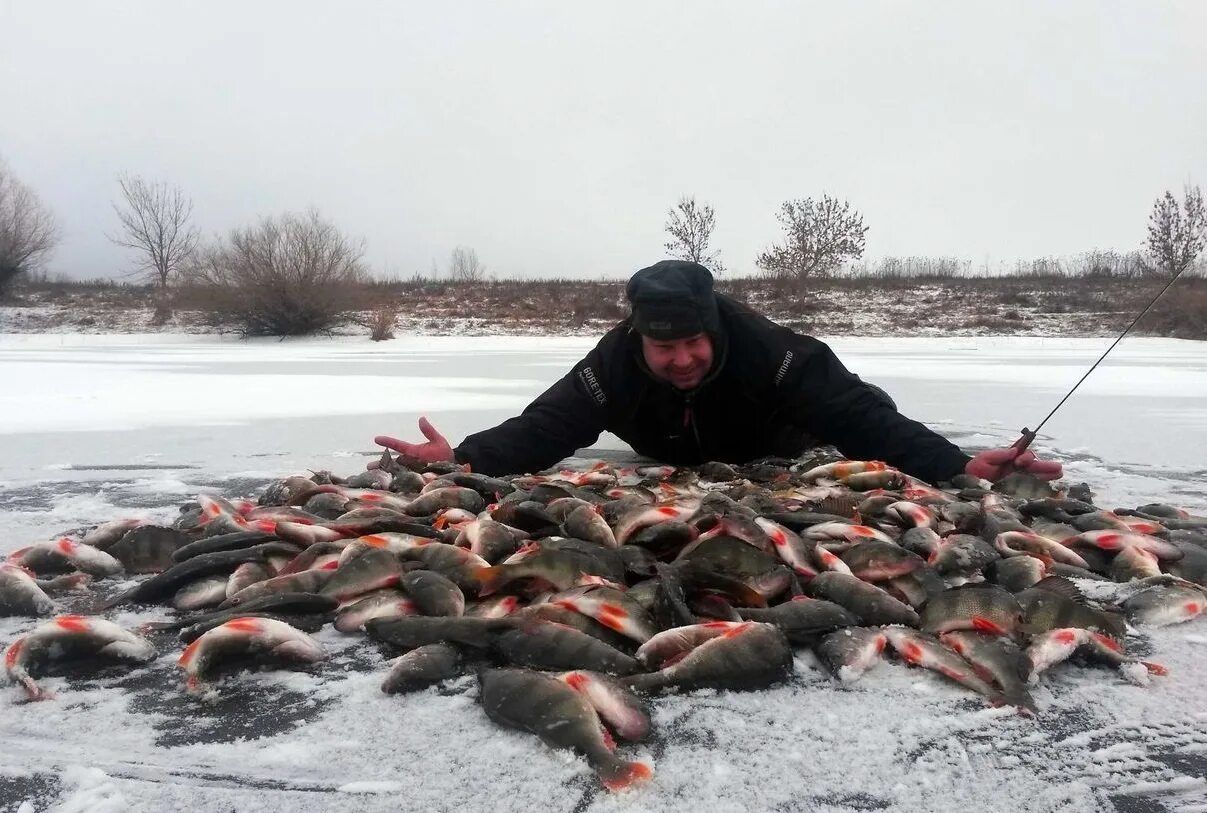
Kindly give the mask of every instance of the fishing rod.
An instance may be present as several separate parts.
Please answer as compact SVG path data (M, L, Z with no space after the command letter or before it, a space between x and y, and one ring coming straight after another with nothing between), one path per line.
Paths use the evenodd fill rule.
M1182 274L1189 265L1174 274L1166 284L1147 305L1131 322L1098 359L1074 385L1039 424L1032 431L1025 426L1021 431L1021 437L1009 447L1017 450L1016 458L1024 452L1035 439L1039 431L1043 426L1060 408L1115 347L1130 331Z

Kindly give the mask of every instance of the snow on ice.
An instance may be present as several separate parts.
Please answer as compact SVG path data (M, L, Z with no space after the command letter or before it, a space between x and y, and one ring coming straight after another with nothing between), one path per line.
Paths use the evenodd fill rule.
M173 651L142 668L115 666L94 674L54 673L43 681L57 696L48 702L20 704L15 689L0 688L0 809L7 810L550 810L636 810L1167 811L1207 809L1207 637L1201 620L1132 637L1133 648L1171 670L1147 687L1133 686L1112 670L1063 664L1045 673L1034 693L1042 713L1035 720L987 706L973 694L897 662L881 664L853 684L840 684L804 655L790 684L752 694L704 692L655 701L655 738L622 751L653 766L654 780L636 791L614 796L600 790L585 761L489 723L476 701L472 675L409 697L385 696L379 689L389 659L362 640L325 629L316 636L332 656L313 671L232 674L206 699L186 698ZM129 515L169 522L183 501L202 491L244 495L278 477L323 468L350 475L369 459L375 433L416 436L415 420L424 413L453 441L514 414L590 348L591 340L520 337L406 337L379 345L354 337L277 341L160 335L6 335L0 343L0 553L76 527ZM1042 431L1036 448L1064 460L1069 481L1089 481L1105 507L1167 501L1207 513L1207 354L1199 342L1128 338ZM1105 347L1109 340L1038 338L834 339L833 348L850 368L891 393L901 409L969 448L1006 444L1040 420ZM155 608L117 612L112 619L131 627L163 615ZM29 630L32 620L0 618L0 644ZM620 450L624 444L605 434L597 447Z

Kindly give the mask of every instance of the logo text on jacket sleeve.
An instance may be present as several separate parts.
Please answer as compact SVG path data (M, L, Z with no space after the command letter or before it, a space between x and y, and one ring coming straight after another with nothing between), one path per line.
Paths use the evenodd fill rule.
M794 357L792 351L788 350L774 378L774 382L777 386L782 380L789 368Z
M585 366L578 373L580 380L597 403L604 406L607 402L607 399L591 367Z

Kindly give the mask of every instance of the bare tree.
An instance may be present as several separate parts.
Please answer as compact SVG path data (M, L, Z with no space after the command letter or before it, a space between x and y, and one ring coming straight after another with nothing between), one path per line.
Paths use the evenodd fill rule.
M802 282L811 277L827 275L840 266L843 261L859 259L863 254L868 227L863 225L862 215L851 209L849 203L824 194L819 201L809 198L785 201L777 217L784 228L786 241L763 252L756 258L756 264L772 276L797 279Z
M118 178L124 205L113 204L121 225L121 234L109 238L116 244L134 250L138 255L139 271L147 274L162 290L166 289L170 278L197 248L199 232L191 223L192 202L180 189L162 182L150 183L137 176L124 175Z
M676 206L668 211L668 217L663 229L672 237L664 245L669 254L673 257L705 265L718 276L724 272L724 267L719 258L719 252L709 253L708 248L715 225L715 212L710 204L697 205L695 198L685 196L680 199Z
M263 219L256 226L232 231L229 237L200 252L189 268L188 279L206 292L211 308L239 323L245 335L302 335L331 328L346 312L365 305L363 244L347 239L332 222L324 220L316 210Z
M4 163L0 160L0 299L4 296L9 287L20 274L28 272L42 265L58 241L58 231L53 214L45 208L32 190L17 179Z
M1171 192L1167 191L1155 201L1149 219L1146 247L1158 267L1172 276L1178 274L1193 265L1207 242L1207 216L1201 191L1198 186L1187 185L1184 189L1184 196L1180 208L1177 200Z
M449 275L452 280L459 282L476 282L484 280L486 276L486 267L481 264L474 248L459 246L451 252L449 268Z

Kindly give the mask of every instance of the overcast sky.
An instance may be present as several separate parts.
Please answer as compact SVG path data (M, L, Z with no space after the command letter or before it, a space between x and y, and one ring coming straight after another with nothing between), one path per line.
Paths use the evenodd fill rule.
M1138 248L1151 202L1164 190L1207 181L1207 2L1183 2L638 2L129 2L109 3L0 0L0 156L58 214L63 239L49 269L75 277L114 276L129 269L129 257L108 242L117 174L127 172L180 185L193 197L198 224L210 235L273 213L315 206L365 243L376 272L406 276L445 263L455 245L472 246L491 272L504 276L622 276L663 257L665 211L684 193L715 206L715 245L732 271L751 271L755 254L781 236L774 213L785 199L830 193L850 200L869 224L866 256L947 255L991 263L1098 248Z

